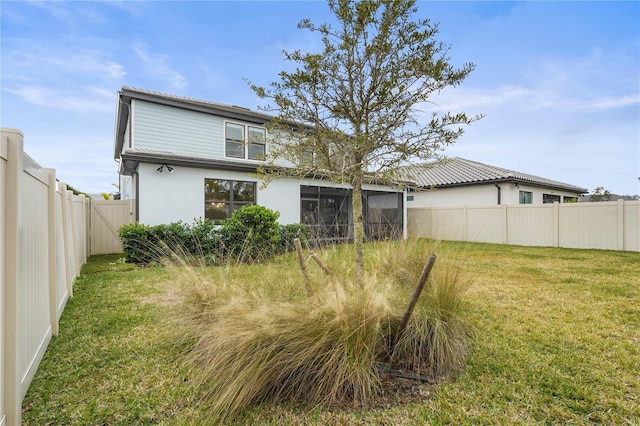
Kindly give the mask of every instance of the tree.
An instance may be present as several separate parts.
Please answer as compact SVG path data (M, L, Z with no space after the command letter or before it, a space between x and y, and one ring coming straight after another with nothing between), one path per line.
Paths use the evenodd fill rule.
M598 202L611 201L611 194L609 190L605 190L604 187L598 187L594 189L590 195L589 200L591 202Z
M283 52L286 60L297 64L296 70L279 72L280 81L271 83L267 88L248 83L259 97L270 100L272 104L261 109L276 113L276 117L269 125L269 150L264 167L259 171L266 182L283 175L300 177L319 176L350 185L352 189L356 280L362 286L364 231L362 197L362 184L374 180L386 183L394 182L399 168L416 161L440 158L442 150L463 134L462 127L482 117L469 117L464 113L427 114L422 110L429 106L429 97L447 87L459 85L475 67L471 62L457 68L450 64L449 46L434 40L439 28L428 19L412 19L416 11L415 0L329 0L328 5L337 20L335 27L329 24L316 25L308 19L302 20L297 27L321 34L324 49L319 53Z

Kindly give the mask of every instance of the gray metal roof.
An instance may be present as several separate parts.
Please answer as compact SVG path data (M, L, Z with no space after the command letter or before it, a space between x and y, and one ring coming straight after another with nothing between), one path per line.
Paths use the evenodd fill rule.
M523 183L538 186L566 190L578 193L587 193L588 189L549 179L486 164L457 157L454 157L431 163L418 164L407 167L403 170L403 175L420 187L447 187L472 185L482 183L495 183L504 182Z

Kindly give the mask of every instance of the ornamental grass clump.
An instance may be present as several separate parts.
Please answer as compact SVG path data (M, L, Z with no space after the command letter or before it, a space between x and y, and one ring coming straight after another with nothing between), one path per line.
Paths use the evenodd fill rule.
M284 256L268 264L236 265L214 268L179 267L176 277L184 293L179 325L192 343L186 357L191 379L212 422L229 421L249 407L261 403L288 402L306 406L367 406L381 393L381 372L398 367L411 374L427 375L432 378L448 376L461 367L465 356L468 333L460 312L465 304L450 302L462 295L460 283L443 285L438 281L452 278L446 274L430 281L405 331L398 337L398 326L414 288L395 282L380 264L370 266L371 273L364 275L364 289L350 279L352 270L345 254L351 247L346 245L327 248L318 254L333 271L331 277L308 261L309 287L305 284L294 253ZM370 260L379 259L388 248L384 243L371 247L379 253ZM457 294L445 296L444 292L456 290ZM389 346L397 337L397 345Z

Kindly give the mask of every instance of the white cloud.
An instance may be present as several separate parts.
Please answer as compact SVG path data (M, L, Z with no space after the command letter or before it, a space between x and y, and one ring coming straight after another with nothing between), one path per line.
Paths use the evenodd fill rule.
M145 47L143 43L138 42L133 45L133 50L144 65L146 73L159 78L170 85L171 89L176 90L184 90L188 85L187 78L177 71L173 69L168 65L169 59L169 55L149 54L145 51Z
M80 87L80 92L72 91L59 90L41 86L30 86L24 85L13 88L3 88L3 91L19 96L29 103L43 107L62 110L87 113L96 112L109 112L113 110L113 100L114 96L111 91L99 88L91 87L82 89Z

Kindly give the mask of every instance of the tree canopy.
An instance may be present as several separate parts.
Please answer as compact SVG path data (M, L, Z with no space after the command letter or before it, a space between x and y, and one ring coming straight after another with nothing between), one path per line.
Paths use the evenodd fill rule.
M429 98L445 88L458 86L474 70L474 65L468 62L458 69L450 63L450 46L435 40L439 27L428 19L416 19L416 0L329 0L328 5L336 20L333 24L315 24L309 19L301 20L297 27L320 34L323 48L320 52L283 51L285 59L296 64L295 70L279 72L280 79L266 88L249 83L257 95L270 101L263 109L277 114L270 126L267 157L262 172L266 181L284 175L301 177L318 176L351 185L354 220L354 240L356 244L356 274L361 273L363 231L361 190L363 183L372 178L379 182L394 182L401 167L417 162L439 158L443 150L463 134L463 127L480 118L462 113L445 113L427 112L434 107Z

